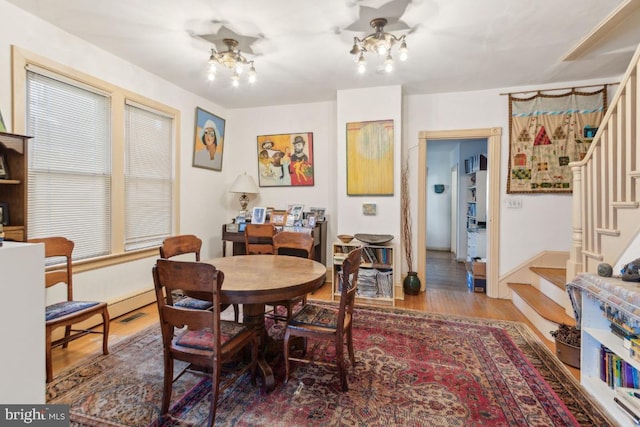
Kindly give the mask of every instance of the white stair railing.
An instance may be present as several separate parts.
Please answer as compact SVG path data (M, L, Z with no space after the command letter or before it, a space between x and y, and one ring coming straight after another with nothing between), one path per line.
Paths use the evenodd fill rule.
M640 119L640 97L638 93L640 46L638 46L627 71L609 107L585 157L581 161L570 163L573 174L573 201L572 208L573 224L572 243L567 264L567 281L573 279L577 273L584 272L596 273L598 264L602 262L615 263L624 250L640 231L640 214L635 211L635 221L626 220L623 211L638 208L640 168L640 133L637 126Z

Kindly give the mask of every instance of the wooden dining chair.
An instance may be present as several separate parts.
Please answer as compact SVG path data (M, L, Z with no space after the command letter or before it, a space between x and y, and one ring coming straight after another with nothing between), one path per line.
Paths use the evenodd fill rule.
M74 301L73 290L72 253L75 246L74 242L64 237L57 237L36 238L28 240L29 243L44 243L46 260L63 257L65 262L45 270L45 285L47 289L57 285L62 285L66 287L66 300L47 306L45 310L46 368L46 383L53 380L52 354L52 348L59 346L67 348L69 342L91 333L103 334L102 347L103 354L108 355L109 315L107 302L91 301ZM73 329L74 326L95 316L102 316L102 331L85 328ZM53 331L61 327L65 327L64 337L52 341Z
M340 276L342 281L340 303L338 309L308 303L287 322L284 338L285 378L286 383L290 375L290 361L294 361L319 364L337 366L342 391L348 391L346 364L344 356L344 345L346 344L351 365L355 367L355 358L352 335L353 313L357 288L358 276L362 253L362 248L356 248L350 252L342 264L342 270ZM334 341L336 354L333 362L322 361L315 359L305 358L308 338L314 339L329 340ZM290 354L290 340L294 337L302 337L304 341L303 353L299 358Z
M310 234L298 232L281 231L273 236L273 253L279 255L297 256L306 258L313 259L314 237ZM274 307L273 311L269 314L275 321L280 320L286 321L290 319L295 306L300 303L303 307L307 300L307 296L305 295L293 299L274 302L269 304ZM279 315L276 308L281 306L285 308L286 312L285 316Z
M271 224L247 224L244 231L245 243L245 250L247 255L256 254L273 254L273 238L276 233L275 227Z
M202 240L195 235L187 234L168 237L163 240L162 244L159 248L161 258L169 259L180 255L191 254L195 254L195 261L200 261L200 253L202 244ZM188 294L177 289L174 293L167 295L170 304L184 307L209 310L212 306L212 302L202 298L203 295ZM237 323L239 319L239 306L234 304L234 319ZM230 305L228 304L221 305L223 311Z
M232 384L245 372L250 371L252 384L256 384L255 374L258 355L258 336L256 330L241 323L221 320L220 292L224 279L224 273L210 264L190 261L176 261L160 258L152 269L163 343L164 367L163 394L161 406L162 417L169 413L173 382L187 370L204 375L211 375L211 398L207 426L213 426L215 418L219 393ZM213 302L213 310L201 310L171 305L164 295L178 289L203 295L208 294L206 299ZM248 345L251 351L251 361L221 383L221 372L223 364L235 360ZM174 364L176 360L188 363L174 378Z

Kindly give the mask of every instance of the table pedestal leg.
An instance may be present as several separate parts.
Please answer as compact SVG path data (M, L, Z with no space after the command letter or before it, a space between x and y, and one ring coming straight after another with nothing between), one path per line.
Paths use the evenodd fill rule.
M265 391L268 392L272 391L275 387L275 379L273 371L264 358L264 352L266 345L268 336L265 325L264 318L265 307L264 304L243 304L243 323L256 329L258 333L259 341L258 367L262 374L264 379Z

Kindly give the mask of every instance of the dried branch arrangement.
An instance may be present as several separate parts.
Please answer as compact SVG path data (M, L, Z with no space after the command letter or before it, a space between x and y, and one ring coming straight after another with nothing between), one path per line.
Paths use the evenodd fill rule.
M402 168L401 175L401 227L402 225L401 234L402 240L408 271L413 272L412 245L412 222L410 209L409 186L409 169L408 162L405 162Z

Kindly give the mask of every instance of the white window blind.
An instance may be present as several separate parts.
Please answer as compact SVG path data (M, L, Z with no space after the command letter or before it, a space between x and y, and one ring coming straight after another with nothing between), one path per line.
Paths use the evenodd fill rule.
M127 101L125 108L125 251L157 246L161 244L163 239L171 234L172 225L173 187L172 153L173 139L173 119L167 115Z
M68 79L42 74L31 70L27 72L27 133L35 137L29 141L28 174L28 238L58 235L64 236L75 242L74 259L83 259L109 254L111 247L111 165L110 98L104 94L82 85L73 85Z

